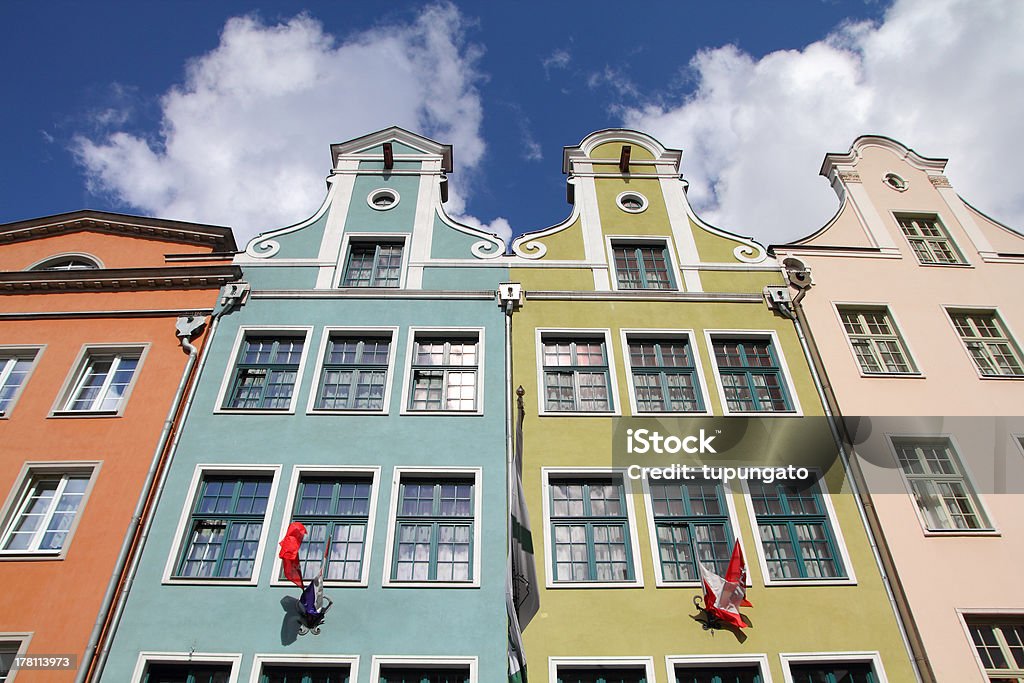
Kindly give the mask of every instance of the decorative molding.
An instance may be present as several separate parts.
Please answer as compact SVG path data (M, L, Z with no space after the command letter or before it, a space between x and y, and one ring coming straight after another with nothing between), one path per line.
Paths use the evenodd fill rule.
M115 269L99 269L60 271L24 271L0 273L0 294L39 292L124 291L137 290L188 289L218 288L241 277L241 269L232 265L216 266L199 266Z
M952 187L949 181L947 176L943 175L929 175L928 177L930 182L934 187L939 188L948 188Z
M859 183L863 181L857 171L838 171L837 175L841 181L847 183L852 182Z
M539 240L565 230L574 224L580 217L579 203L574 203L570 216L563 221L548 228L533 232L525 233L512 240L511 248L514 254L521 258L529 260L537 260L543 258L547 252L547 247ZM566 182L573 185L576 178L570 177Z
M494 259L505 255L506 247L505 242L495 234L487 233L482 230L466 225L457 222L446 214L444 209L437 211L437 215L445 225L459 232L482 239L472 245L470 251L478 259Z
M308 219L299 223L266 233L258 235L249 242L244 253L248 257L256 259L270 259L280 251L280 243L272 239L296 232L314 223L322 217L331 205L335 187L334 185L335 179L331 176L327 176L328 191L322 204L316 213Z

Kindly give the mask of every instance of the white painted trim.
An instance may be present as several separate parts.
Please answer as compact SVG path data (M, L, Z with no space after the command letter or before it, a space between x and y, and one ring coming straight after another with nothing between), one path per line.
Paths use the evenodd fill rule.
M28 647L34 632L0 632L0 642L18 642L18 647L15 651L15 657L25 657L28 650ZM8 675L6 679L6 683L15 683L18 672L18 668L13 668Z
M702 584L700 579L695 579L691 581L673 581L667 580L663 577L656 528L656 520L654 516L649 479L642 479L644 505L646 509L646 516L648 528L648 539L654 566L656 588L700 588ZM738 542L744 557L748 557L745 543L742 535L732 489L729 485L718 480L709 480L721 486L723 499L726 505L726 514L733 536L734 542ZM749 573L745 584L750 587L752 583ZM670 481L666 483L683 483Z
M397 190L393 188L383 186L373 190L367 195L366 200L367 205L372 209L376 211L387 211L392 209L400 203L401 197ZM378 206L373 202L373 198L379 195L386 195L391 197L392 202L385 206Z
M606 258L609 270L609 278L612 291L621 292L675 292L684 291L681 286L682 274L676 257L677 249L672 237L651 235L646 236L626 235L605 235L605 246ZM618 278L615 263L614 249L616 243L644 244L662 246L668 258L666 266L672 279L672 288L667 290L647 288L623 290L618 287Z
M368 466L342 465L293 465L278 537L283 539L292 520L298 486L301 478L306 475L323 476L335 475L342 476L369 476L371 480L371 490L364 543L363 559L361 575L359 581L333 580L324 579L324 585L330 587L367 587L370 567L379 492L381 481L381 469L380 465ZM280 557L275 554L271 571L270 586L294 586L289 580L279 578L282 571L282 563Z
M269 259L279 253L281 246L273 237L279 237L296 232L317 222L332 205L332 200L335 194L335 179L333 175L327 176L328 190L322 203L316 213L308 219L295 224L256 235L246 246L244 252L237 255L234 260L234 264L247 265L252 259Z
M902 332L902 327L894 312L887 302L830 301L830 304L839 326L843 334L854 365L861 377L866 379L887 378L898 378L923 379L927 376L921 371L909 342ZM858 359L849 334L846 330L841 315L840 308L847 308L861 310L871 310L885 312L895 330L895 334L902 342L910 365L916 369L912 372L900 373L888 372L868 373L863 370Z
M547 246L540 241L544 238L561 232L571 227L580 217L581 213L580 202L574 202L571 213L566 219L547 228L522 234L511 239L511 248L514 254L520 261L510 260L502 265L513 266L536 267L536 261L543 258L547 252ZM575 184L575 179L571 177L566 182L570 184ZM575 264L575 261L569 262Z
M250 464L240 463L238 464L196 464L187 490L162 577L162 584L185 585L215 585L219 586L258 585L263 557L266 550L270 526L269 519L273 512L282 469L282 465ZM187 544L187 535L189 524L196 501L200 494L200 484L207 473L214 474L236 474L240 475L267 474L271 475L271 487L263 519L258 547L251 577L247 579L213 579L177 577L173 574Z
M965 341L957 329L952 319L953 312L970 314L979 313L992 313L1003 327L1009 344L1016 353L1017 360L1024 366L1024 351L1018 343L1016 336L996 306L986 305L979 306L952 304L940 304L948 323L965 354L967 360L979 379L986 380L1007 381L1019 381L1024 379L1024 375L984 375L975 362Z
M650 656L613 656L579 657L552 656L548 658L548 674L550 683L558 681L558 671L559 667L588 668L599 669L603 667L630 668L643 668L646 680L650 683L655 683L656 679L654 669L654 658Z
M407 337L405 369L399 415L420 416L482 416L484 412L485 327L440 327L410 326ZM471 411L437 410L438 411L415 410L409 409L412 387L412 378L415 353L415 343L418 335L427 338L441 339L448 341L455 337L477 337L477 364L476 409ZM473 366L457 366L467 368Z
M631 413L633 417L677 417L710 416L714 414L696 335L693 329L659 329L621 328L620 339L626 373ZM638 340L651 339L671 340L676 339L685 339L688 344L698 382L698 390L702 393L703 411L685 412L640 412L638 409L632 371L633 369L629 347L629 341L631 337Z
M956 436L949 432L924 434L886 431L884 435L886 444L908 496L911 500L925 536L983 536L1000 535L1000 531L980 492L968 467L961 455L963 451ZM948 440L954 457L965 482L970 488L970 492L988 526L978 529L938 529L930 528L917 501L908 477L900 462L895 441L917 442L943 440Z
M677 173L661 177L659 181L673 237L678 250L679 262L686 264L699 264L700 258L692 228L687 213L687 204L683 183ZM703 288L698 269L683 267L683 290L692 292L701 292Z
M9 419L23 391L30 381L47 346L46 344L28 345L15 345L0 344L0 362L12 359L30 358L30 364L23 380L12 396L6 410L0 416L0 420ZM9 370L5 373L3 364L0 364L0 387L9 375Z
M313 370L313 377L307 402L306 414L355 415L388 415L390 408L395 371L399 330L397 326L380 327L368 326L326 326L322 332L316 361ZM385 380L385 391L381 410L359 410L351 409L341 410L317 408L316 405L321 388L322 377L329 340L332 335L339 336L386 336L390 338L388 362Z
M125 343L88 343L82 345L60 389L47 417L54 418L97 417L119 417L123 416L132 393L138 381L152 342L127 342ZM138 354L138 362L129 384L121 397L116 411L71 411L65 409L85 372L86 365L92 355L109 355L107 354L128 355ZM114 373L109 373L105 387L112 379Z
M24 462L4 503L0 510L0 542L5 543L34 481L40 478L73 474L87 474L89 479L73 520L61 548L57 551L6 551L0 550L0 561L63 560L67 557L68 552L98 477L102 461L90 460L76 461L28 461Z
M468 669L470 683L478 683L478 656L418 656L396 655L372 655L370 681L380 681L380 668L390 666L413 668L419 665L431 667L464 667Z
M538 404L538 414L542 416L595 416L606 417L621 416L622 410L615 365L611 332L610 328L539 328L535 329L535 346L537 373L537 385L540 389ZM576 340L601 338L604 343L609 375L609 399L611 403L611 410L598 412L576 411L549 411L545 409L544 390L544 366L543 345L544 337L564 337Z
M131 683L141 683L148 663L166 663L170 664L196 662L207 664L227 664L230 668L230 675L227 683L237 683L243 654L239 653L174 652L142 651L138 654L136 665L131 678Z
M897 233L902 239L904 244L914 259L914 263L920 266L937 267L958 266L969 266L973 265L966 254L959 246L939 213L931 211L910 211L893 209L888 212ZM909 237L905 234L898 222L901 217L913 219L918 218L933 218L949 241L953 250L963 261L951 264L945 263L922 263L911 245Z
M360 659L359 655L315 654L266 654L258 653L254 655L249 683L259 683L264 665L293 665L310 667L348 665L349 669L348 680L354 683L360 680L358 674L359 663Z
M443 467L397 466L393 470L382 582L382 587L407 588L479 588L481 584L482 532L482 500L483 496L482 479L483 475L481 467ZM437 477L472 478L474 487L473 548L473 579L467 582L431 581L399 581L391 579L391 571L394 549L401 479L406 475L414 477Z
M407 262L403 264L403 285L415 289L422 289L423 267L411 267L408 261L417 261L429 260L433 241L435 205L440 205L440 180L443 176L441 158L424 159L421 165L417 190L416 205L410 237L407 241L408 250Z
M617 195L615 199L616 206L625 213L634 214L639 214L644 212L649 206L649 201L646 196L638 191L632 190L625 190ZM637 209L631 209L627 208L623 205L623 201L626 196L635 196L640 200L641 206Z
M356 180L356 175L337 175L333 173L328 177L329 189L325 205L330 205L330 212L326 220L317 259L319 265L315 287L319 290L330 289L337 276L337 264L350 208L352 196ZM347 160L338 162L338 168L343 167L354 172L358 170L358 161ZM294 259L283 259L279 262L291 261ZM264 261L267 266L273 262ZM258 263L245 265L263 265Z
M289 326L254 325L239 327L233 345L213 410L213 414L250 414L269 415L294 414L302 386L304 372L310 353L309 349L313 326ZM244 340L249 336L269 336L276 334L287 336L302 336L304 341L302 353L289 406L287 410L267 409L237 409L224 407L236 374L239 356Z
M94 270L105 269L106 267L101 259L94 255L86 252L63 252L48 256L35 262L23 270L23 272L41 270L50 270L48 269L39 269L42 265L52 261L77 259L89 261L95 264L95 268L81 270Z
M357 232L345 231L335 267L335 277L331 288L346 290L376 289L389 290L400 290L406 288L411 246L410 234L405 232L388 233L384 232ZM353 242L361 242L375 244L385 242L398 242L402 242L402 259L399 283L397 287L382 287L378 288L360 287L347 287L342 285L349 253Z
M704 333L708 351L720 399L723 415L755 417L786 416L803 416L801 404L794 383L793 378L778 338L778 334L776 330L736 329L705 329ZM769 339L778 358L779 365L792 406L792 410L788 411L754 412L736 412L729 409L720 372L715 355L714 342L714 337L730 337L750 339Z
M635 493L632 480L626 475L626 468L617 468L541 467L543 520L544 528L545 564L544 568L545 584L548 589L574 588L601 589L640 588L644 586L642 559L640 554L638 526L633 497ZM630 548L634 577L632 581L603 582L555 581L553 566L554 562L552 529L550 480L551 476L581 479L621 479L626 506L627 521L630 537Z
M1024 621L1024 609L1018 608L956 608L955 612L965 636L964 644L968 646L981 675L981 680L990 680L973 640L967 620L972 617L977 617L985 621L1003 618L1009 623Z
M806 663L871 663L877 678L877 683L889 683L883 667L881 656L878 651L854 651L852 652L814 652L792 653L778 653L783 671L784 683L795 683L790 668L790 664L795 663L799 664Z
M665 659L666 665L667 681L675 680L677 666L684 668L693 668L708 667L721 664L728 666L756 665L758 667L762 683L772 683L768 654L760 653L754 654L729 654L707 655L667 655Z
M855 569L843 535L838 516L831 501L831 495L822 485L824 476L817 471L815 484L825 507L826 516L846 576L834 578L774 579L770 578L766 555L760 533L756 514L746 480L740 480L740 485L754 539L763 580L766 587L783 586L837 586L858 585Z

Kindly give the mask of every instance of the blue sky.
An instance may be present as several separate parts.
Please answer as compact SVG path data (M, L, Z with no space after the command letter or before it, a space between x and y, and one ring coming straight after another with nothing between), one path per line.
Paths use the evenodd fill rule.
M233 226L242 245L251 235L304 219L319 207L330 162L329 145L394 123L455 146L450 213L489 230L518 233L545 227L567 216L560 150L599 128L622 126L639 128L684 151L682 170L691 183L690 198L704 218L722 227L774 243L814 231L836 211L837 199L817 172L825 152L846 150L858 133L883 133L899 139L925 155L950 157L949 174L955 188L977 207L1020 230L1024 221L1024 196L1011 162L1024 152L1018 121L1024 120L1024 4L1015 0L898 0L894 2L820 2L648 3L626 16L620 3L411 3L73 2L10 1L0 4L0 55L4 96L0 108L5 166L0 193L0 223L88 207Z

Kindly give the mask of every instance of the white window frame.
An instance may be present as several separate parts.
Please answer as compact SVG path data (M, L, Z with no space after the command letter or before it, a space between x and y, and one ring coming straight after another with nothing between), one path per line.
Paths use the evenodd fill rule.
M411 326L407 331L405 368L402 392L402 402L399 415L422 416L480 416L484 414L485 349L485 327L433 327ZM476 409L471 411L453 410L413 410L409 408L413 384L412 379L416 348L415 347L417 336L448 341L455 337L477 337L477 354Z
M723 415L758 417L785 416L803 416L802 406L794 383L793 376L780 343L777 331L762 329L705 329L704 333L710 361L715 379ZM779 368L783 378L785 388L789 393L792 411L754 411L730 411L714 349L714 341L716 337L728 337L770 341L778 358Z
M615 354L610 328L535 328L535 344L537 375L537 387L539 388L538 409L539 416L577 416L613 417L622 415L621 398L618 387ZM603 342L608 363L609 383L609 397L611 411L550 411L546 409L546 401L544 375L544 337L571 338L575 341L588 339L592 340L600 338Z
M954 239L945 222L938 213L906 211L893 211L892 216L898 233L903 239L915 261L919 266L933 267L964 266L971 267L971 264L965 253ZM943 234L955 256L960 259L956 263L950 263L937 261L929 262L922 262L911 242L911 237L907 235L900 224L900 219L919 220L933 220ZM934 238L921 237L913 239L922 239L927 242ZM930 246L928 252L932 252Z
M659 546L657 537L656 520L653 510L649 479L645 477L641 480L643 491L643 496L648 528L648 540L654 566L655 584L657 588L693 588L702 586L701 580L697 579L690 581L672 581L664 579L660 559ZM708 480L721 484L726 505L726 512L733 536L734 542L738 542L745 557L749 557L740 529L739 520L732 489L729 485L718 480ZM746 583L748 587L752 585L749 572ZM666 480L667 483L684 483L679 480Z
M249 683L259 683L265 665L304 666L314 667L348 665L350 670L349 679L352 683L359 681L358 671L360 658L358 655L297 654L292 655L284 654L262 654L258 653L254 655Z
M1017 337L1011 329L997 307L985 306L955 305L943 305L942 307L946 318L955 336L966 355L968 361L979 379L1002 381L1019 381L1024 380L1024 375L1000 375L983 374L975 361L966 341L960 334L953 320L953 314L991 314L1002 327L1007 343L1016 354L1016 358L1023 368L1024 366L1024 351L1017 341Z
M548 658L548 668L549 682L554 683L558 681L558 671L559 667L574 668L589 668L598 669L602 667L633 668L643 668L646 681L650 683L655 683L656 679L654 669L654 658L650 656L615 656L581 657L552 656Z
M50 411L49 417L60 418L92 418L119 417L123 415L142 371L150 346L148 342L141 343L95 344L86 344L81 347L72 366L72 370L67 376ZM69 410L67 407L79 389L91 357L104 355L129 356L138 356L138 361L130 382L121 398L117 410ZM103 388L108 387L114 373L110 372Z
M0 345L0 388L4 384L13 368L13 364L8 368L7 360L30 359L30 365L23 381L15 391L6 410L0 414L0 420L9 419L19 400L25 388L31 379L33 374L46 347L45 345Z
M855 570L830 494L823 485L824 477L812 469L812 476L818 477L814 484L817 488L826 510L826 517L831 527L834 542L847 577L788 579L774 579L770 577L767 560L751 495L746 480L739 480L754 540L763 581L765 586L797 586L858 585Z
M632 293L677 293L683 291L682 275L677 258L677 250L672 236L644 235L606 235L605 240L606 256L609 267L611 290ZM614 252L616 245L623 245L628 244L638 245L663 246L666 256L666 267L671 278L671 287L667 289L640 288L636 289L621 289L619 285ZM622 194L639 194L630 190ZM646 209L646 203L644 208L634 213L639 213Z
M632 479L627 476L626 468L613 468L541 467L542 487L542 500L544 543L545 554L543 567L546 589L578 588L640 588L644 587L643 565L640 548L637 518L633 497L635 492ZM559 478L596 479L621 478L626 506L627 523L630 536L630 548L635 578L631 581L612 582L590 581L555 581L552 568L553 546L551 499L550 481L552 477Z
M478 656L416 656L394 655L373 655L371 661L370 681L379 681L381 668L391 666L414 668L418 666L439 667L459 667L464 666L469 670L469 683L478 683Z
M88 476L89 480L71 526L68 531L61 549L57 551L35 550L0 550L0 561L13 560L21 561L30 560L62 560L66 557L97 479L102 463L98 461L29 461L24 463L4 504L0 511L0 549L6 540L23 507L29 493L38 479L75 474Z
M248 464L197 464L185 496L179 518L162 577L162 585L258 585L264 556L269 536L271 518L274 513L277 492L281 477L282 465ZM220 475L244 475L259 474L271 476L271 486L252 574L248 579L223 578L217 579L175 576L175 570L188 543L188 532L194 507L200 492L200 485L207 474L215 476Z
M343 237L335 270L335 277L332 285L333 289L360 290L401 290L407 288L407 279L409 268L410 248L412 241L410 233L400 232L352 232L346 231ZM402 261L398 287L375 288L367 287L347 287L343 285L344 277L350 249L353 242L381 243L379 242L402 242ZM367 198L368 203L370 197L382 188L378 188L370 193ZM388 208L392 208L397 205L397 201ZM374 207L378 211L382 210Z
M232 345L226 368L213 410L213 414L235 414L270 415L295 414L300 394L302 390L305 369L310 355L310 342L314 326L267 326L240 326ZM242 346L247 337L273 336L274 335L300 337L304 340L302 354L296 376L294 388L288 409L282 410L229 408L225 406L230 394L237 373L238 361Z
M0 644L5 643L13 644L17 643L18 647L14 651L14 657L22 657L26 656L29 644L34 633L32 632L0 632ZM19 668L13 668L7 677L4 683L13 683L16 681ZM9 648L8 652L12 651Z
M375 544L373 542L381 477L381 466L293 465L278 538L284 538L291 520L300 480L306 476L371 477L371 488L367 524L364 542L363 565L359 581L325 580L323 585L334 587L368 587L371 553ZM280 578L283 562L276 554L273 563L270 586L290 586L294 585L290 580Z
M93 270L106 268L101 259L91 254L84 252L64 252L49 256L34 263L25 269L25 271L45 271L51 269L42 267L50 263L73 259L91 262L95 265L91 268L73 270ZM60 269L58 272L66 271L68 269Z
M849 652L820 652L798 653L779 653L783 674L784 683L795 683L790 668L790 664L839 663L871 663L878 683L889 683L883 666L881 656L878 651L851 651Z
M395 375L395 363L397 355L399 328L394 326L382 327L348 326L327 326L323 331L317 353L317 358L313 371L313 376L306 409L307 414L352 415L387 415L390 411L390 405ZM386 337L390 338L388 362L385 378L385 391L381 410L325 409L316 407L320 394L323 370L331 336L344 337Z
M885 440L895 467L899 473L906 492L910 499L925 536L935 537L946 536L999 536L1001 533L978 488L971 472L960 454L964 451L953 433L928 434L895 432L885 432ZM896 443L900 441L914 442L929 441L937 441L943 439L948 440L965 484L969 487L969 494L977 506L980 515L989 526L977 529L938 529L930 528L921 508L917 501L909 478L900 463Z
M141 683L148 664L187 664L193 662L204 664L219 664L231 666L228 683L238 683L241 663L243 655L239 653L176 652L146 651L141 651L138 656L131 680L132 683Z
M714 412L700 351L697 344L697 337L693 329L658 329L624 328L620 330L620 340L626 373L631 414L635 417L680 417L713 416ZM692 412L666 411L658 412L640 412L638 409L629 344L631 338L635 340L672 340L685 339L689 346L697 379L697 387L702 393L704 410Z
M481 584L482 542L482 532L483 473L481 467L440 467L396 466L393 470L389 506L382 586L398 588L430 588L455 589L479 588ZM425 477L473 479L474 492L472 580L468 581L404 581L392 580L391 575L400 493L400 486L403 476L415 478Z
M667 681L675 681L676 667L687 668L701 668L712 667L716 665L739 666L745 666L756 665L759 669L759 673L763 683L772 683L768 654L757 653L755 654L687 655L667 655L665 659L666 665Z
M957 616L965 636L965 643L969 648L983 681L990 681L989 675L986 671L975 644L967 621L972 618L976 618L987 621L992 621L1004 619L1008 621L1019 621L1024 623L1024 609L1016 608L956 608Z
M862 378L925 378L924 374L916 360L916 357L907 338L902 332L902 327L893 310L887 303L870 302L832 301L833 310L858 372ZM895 331L895 336L900 340L907 364L914 369L908 372L884 372L871 373L865 372L861 365L849 334L845 328L841 309L851 309L859 311L875 311L884 313Z

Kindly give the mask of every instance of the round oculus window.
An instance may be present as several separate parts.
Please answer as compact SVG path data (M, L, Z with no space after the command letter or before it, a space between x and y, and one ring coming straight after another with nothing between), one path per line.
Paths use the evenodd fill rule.
M395 190L388 188L380 188L370 193L367 198L367 202L372 209L379 210L385 210L393 208L399 202L400 198L399 194Z
M617 205L624 211L631 213L639 213L643 211L647 208L648 202L646 198L642 194L632 191L628 191L620 194L616 199Z
M907 182L900 176L894 173L888 173L883 177L883 182L889 187L894 190L901 192L905 191L908 187Z

